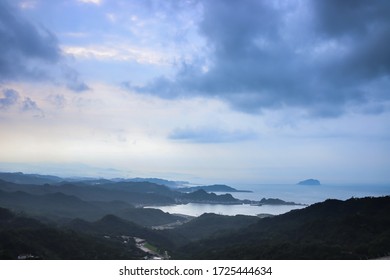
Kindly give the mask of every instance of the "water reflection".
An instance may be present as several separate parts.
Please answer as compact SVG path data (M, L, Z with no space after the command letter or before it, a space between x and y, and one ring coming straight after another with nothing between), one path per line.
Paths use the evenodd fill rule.
M294 209L300 209L306 206L281 205L275 206L270 205L256 206L252 206L247 204L243 205L232 205L210 204L188 203L189 204L173 205L169 206L149 207L150 208L155 208L172 214L176 213L188 215L193 216L199 216L205 213L212 213L224 215L230 215L232 216L240 214L245 215L270 214L276 215L285 213L290 211Z

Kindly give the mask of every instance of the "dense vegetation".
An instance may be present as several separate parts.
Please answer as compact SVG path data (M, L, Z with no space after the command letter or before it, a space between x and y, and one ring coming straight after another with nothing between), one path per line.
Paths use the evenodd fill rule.
M187 244L178 250L176 257L180 258L201 259L363 259L387 256L390 252L390 196L385 197L354 199L350 199L346 201L330 200L274 217L261 219L256 223L236 232Z
M53 226L46 225L34 219L26 217L22 215L16 215L4 208L0 208L0 259L15 259L19 258L38 259L136 259L142 258L145 254L141 251L132 242L125 244L119 240L111 239L109 240L102 237L91 235L86 235L79 232L57 228Z
M197 218L190 221L174 229L168 230L163 233L169 236L176 236L175 241L175 245L186 243L208 237L212 236L216 236L221 234L243 228L258 221L259 218L252 216L239 215L233 216L229 216L219 215L211 213L205 213Z
M181 196L181 201L184 202L199 202L216 203L233 204L237 204L241 201L235 198L230 194L226 194L218 195L214 193L209 193L202 189L200 189L190 193L186 193Z

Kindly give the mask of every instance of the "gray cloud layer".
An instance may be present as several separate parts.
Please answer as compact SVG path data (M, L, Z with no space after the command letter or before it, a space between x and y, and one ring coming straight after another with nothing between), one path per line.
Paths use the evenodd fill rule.
M199 29L212 49L211 65L208 71L201 71L204 64L202 59L192 64L184 64L174 78L159 77L142 87L126 86L141 93L151 93L167 98L190 95L200 95L218 97L228 102L234 108L247 112L258 112L265 108L282 108L288 106L304 108L309 114L324 117L331 117L343 114L350 105L359 107L367 103L378 103L390 100L390 52L388 47L390 43L390 2L385 0L371 1L338 1L334 0L279 2L250 0L240 1L203 1L204 13Z
M231 131L220 128L206 127L193 127L195 128L188 127L183 128L177 128L170 133L169 137L170 139L190 142L201 143L219 143L238 142L255 139L257 136L255 132L249 131L235 130Z
M19 10L6 1L0 1L0 82L9 80L22 79L44 80L53 79L51 71L46 67L59 67L60 79L64 80L67 87L74 91L82 91L88 89L87 85L80 81L78 73L74 69L70 69L63 61L62 54L56 36L44 27L38 27L23 17Z
M43 28L39 29L23 18L14 7L10 6L6 1L0 1L0 8L0 73L3 78L12 78L24 75L34 75L34 69L29 69L28 60L33 59L48 63L54 63L59 61L60 57L60 52L57 40L55 36L47 30Z

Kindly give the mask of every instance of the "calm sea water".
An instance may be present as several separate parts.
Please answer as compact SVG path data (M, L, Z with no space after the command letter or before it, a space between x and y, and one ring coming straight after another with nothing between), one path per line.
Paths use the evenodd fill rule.
M241 199L260 200L263 198L278 198L286 201L290 201L303 204L311 204L323 201L329 198L344 200L353 197L380 196L390 195L390 185L330 185L312 186L290 185L245 185L241 186L233 186L237 189L246 190L251 190L253 193L230 193L236 198ZM303 208L305 206L268 206L232 205L220 205L208 204L188 203L190 204L180 205L153 207L169 213L176 213L194 216L198 216L204 213L213 213L227 215L234 215L241 214L246 215L269 214L277 215L285 213L291 210Z

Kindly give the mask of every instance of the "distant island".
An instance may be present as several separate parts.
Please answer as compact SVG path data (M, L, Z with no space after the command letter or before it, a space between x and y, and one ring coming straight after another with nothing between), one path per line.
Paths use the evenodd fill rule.
M320 181L315 179L306 179L308 180L301 181L297 184L300 185L321 185Z

